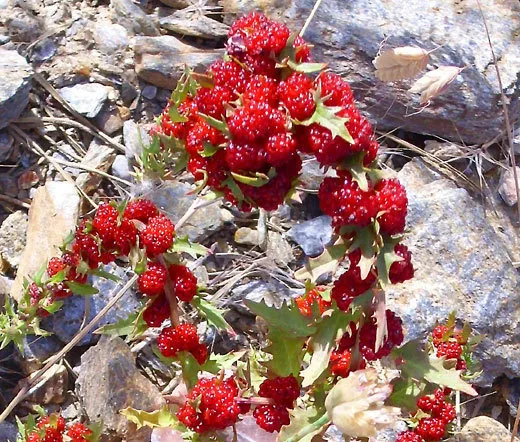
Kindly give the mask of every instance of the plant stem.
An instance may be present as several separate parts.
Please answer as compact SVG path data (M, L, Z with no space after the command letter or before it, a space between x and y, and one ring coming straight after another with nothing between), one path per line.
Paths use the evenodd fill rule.
M170 310L170 317L172 326L177 327L180 323L180 321L177 298L175 294L175 290L171 279L169 273L167 264L163 256L159 254L158 260L160 264L166 268L165 294L169 304Z
M301 440L305 436L313 432L317 431L329 423L330 421L329 417L327 413L326 413L311 424L303 428L299 431L293 436L285 442L297 442Z
M317 0L312 9L301 30L299 34L300 37L304 37L303 36L307 29L314 16L322 1L323 0Z

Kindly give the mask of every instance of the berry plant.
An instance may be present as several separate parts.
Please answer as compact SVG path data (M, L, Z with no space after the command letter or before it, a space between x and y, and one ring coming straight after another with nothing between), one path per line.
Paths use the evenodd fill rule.
M385 305L385 288L402 283L415 276L411 253L404 241L408 199L402 183L382 172L377 163L378 144L371 125L357 108L349 84L322 64L311 61L310 45L284 25L255 12L238 19L230 28L225 58L212 64L204 74L186 71L152 131L153 143L142 151L140 174L164 179L185 170L194 177L197 192L220 197L241 211L275 210L293 195L305 156L315 157L319 164L334 171L322 181L318 195L322 212L331 217L336 241L326 252L343 270L330 286L315 286L323 256L309 260L302 274L310 277L303 295L277 308L262 302L244 301L248 309L267 323L269 346L221 355L212 354L198 333L195 317L202 317L224 333L232 331L219 310L208 301L194 274L186 266L182 254L205 255L208 250L177 235L175 226L150 200L134 199L121 204L102 203L91 219L84 219L46 268L26 283L24 295L16 309L9 304L0 322L4 346L12 340L20 346L26 333L44 334L39 320L57 311L71 294L94 295L90 276L113 278L104 265L130 263L144 304L133 331L158 328L156 354L164 361L180 368L186 393L169 400L169 404L153 413L127 408L121 412L139 426L172 426L187 440L221 440L224 429L236 429L236 424L248 414L264 432L279 432L279 441L308 441L334 424L346 437L374 437L376 431L393 425L402 413L408 414L409 430L397 436L399 441L437 441L449 435L456 411L450 399L454 391L476 394L468 382L476 371L471 355L475 343L467 326L458 331L452 316L445 325L436 326L427 345L405 340L402 319ZM34 434L28 431L26 441L55 441L44 433L43 419ZM49 431L64 432L60 418L54 419ZM72 441L80 432L71 426L66 434Z

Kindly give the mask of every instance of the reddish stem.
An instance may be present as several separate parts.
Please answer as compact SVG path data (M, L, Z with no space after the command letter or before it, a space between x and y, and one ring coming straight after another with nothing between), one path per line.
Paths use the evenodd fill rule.
M172 326L177 327L180 323L178 304L177 298L175 294L175 289L172 281L170 277L167 264L162 255L157 255L157 261L165 267L167 271L166 273L165 292L165 296L168 301L170 309L170 317Z

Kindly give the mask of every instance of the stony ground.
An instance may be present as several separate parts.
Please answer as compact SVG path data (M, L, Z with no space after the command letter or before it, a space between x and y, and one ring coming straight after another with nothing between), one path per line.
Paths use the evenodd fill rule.
M520 255L514 180L508 161L499 88L481 18L472 2L409 0L404 15L401 1L387 2L324 0L305 36L315 47L316 55L349 80L363 109L380 130L383 149L380 159L405 185L409 196L408 245L413 253L417 277L389 292L389 305L403 317L410 338L423 337L433 324L453 311L485 337L478 353L484 372L478 382L483 397L463 405L463 421L479 415L491 416L509 427L516 414L520 395L520 308L519 275ZM314 3L310 0L247 1L133 0L90 1L32 0L0 0L0 297L19 295L24 275L33 274L83 215L92 210L92 201L145 194L177 222L196 198L191 180L185 175L161 184L148 180L139 183L133 173L142 144L149 140L148 131L165 104L186 64L197 70L221 57L228 25L236 15L257 7L299 29ZM268 242L257 229L258 212L243 216L218 200L199 209L180 232L212 249L212 256L190 264L219 305L230 309L226 317L238 333L235 340L223 339L207 328L205 338L223 352L243 347L249 338L262 341L262 328L242 303L243 298L279 303L302 292L304 285L292 275L310 257L319 255L332 238L330 219L320 213L316 192L324 173L313 160L305 160L298 202L267 215ZM89 334L49 375L46 383L31 393L16 411L23 415L36 403L62 412L67 419L103 417L107 440L150 441L150 431L135 432L118 412L122 407L148 408L157 406L176 385L171 371L151 352L152 333L136 343ZM42 325L54 335L27 342L24 359L8 348L0 352L0 410L9 402L19 381L41 367L44 360L61 349L85 322L94 317L116 292L114 282L94 280L100 292L87 303L80 297L70 299L63 310ZM407 83L384 84L375 79L372 63L384 39L388 47L416 45L432 51L431 65L448 64L466 68L446 93L420 111L417 98L406 93ZM520 43L518 33L520 5L514 0L482 0L513 122L520 116ZM482 417L470 420L459 441L508 441L510 433L496 421ZM141 305L131 290L103 319L101 326L126 317ZM12 422L0 424L0 441L13 436ZM168 440L168 435L155 433L153 441ZM520 152L520 132L513 146Z

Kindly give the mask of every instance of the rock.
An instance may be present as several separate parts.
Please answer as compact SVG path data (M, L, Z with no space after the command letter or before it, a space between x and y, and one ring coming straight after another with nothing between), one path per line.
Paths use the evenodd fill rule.
M109 170L115 157L115 153L112 148L103 144L99 139L94 138L90 144L88 149L81 163L92 168L105 172ZM97 187L101 183L102 178L99 174L86 172L82 171L77 177L76 184L85 191L88 192Z
M51 38L47 38L36 44L34 48L31 56L31 60L37 62L42 62L50 59L56 54L57 50L56 44L54 42Z
M75 188L70 182L49 182L44 186L38 188L35 192L29 213L26 246L19 264L16 278L11 290L11 296L18 300L22 293L23 277L29 278L37 272L51 257L55 256L65 237L75 228L77 220L80 200Z
M129 166L128 159L125 155L117 155L112 165L112 174L122 179L128 180L132 179Z
M39 369L43 366L45 360L57 353L63 347L63 343L58 340L55 336L44 336L28 335L23 343L24 355L19 361L27 375Z
M307 256L316 256L322 253L324 249L332 240L332 233L331 218L328 216L325 215L303 222L294 226L287 232L287 236L299 245Z
M227 37L229 27L224 24L206 16L199 10L193 9L183 9L175 12L160 19L160 25L164 28L178 34L207 39L223 39Z
M505 238L495 231L482 206L463 189L456 187L453 183L427 168L422 162L415 160L407 164L399 173L399 178L407 189L409 204L407 227L409 231L404 241L412 251L416 277L405 283L389 287L387 291L389 308L396 311L403 319L409 339L424 338L437 322L446 319L451 311L456 311L459 321L468 321L475 332L484 335L483 341L477 348L476 357L483 365L483 376L476 380L479 385L490 385L493 379L503 374L512 377L520 375L520 349L517 344L520 338L520 330L516 326L516 319L520 314L519 277L506 252L508 248Z
M305 39L315 46L312 57L317 61L328 63L332 71L344 76L351 84L356 98L362 103L371 120L381 129L392 129L398 127L410 132L436 135L459 142L472 143L485 143L501 133L505 126L500 101L500 92L492 56L480 14L462 3L440 0L431 0L426 6L422 0L412 0L406 3L406 14L402 13L403 3L399 0L377 1L367 0L339 1L322 2L305 34ZM418 107L417 97L407 93L411 81L398 86L384 83L376 79L372 62L384 42L383 49L404 46L415 46L434 51L430 53L431 66L452 65L466 68L450 88L419 113L411 111ZM520 3L515 0L487 0L485 14L501 74L504 90L510 102L509 111L513 122L520 117L520 88L518 84L519 66L514 62L520 58L520 35L513 30L520 28ZM315 3L315 0L223 0L224 16L229 23L237 15L256 9L265 10L270 16L283 19L293 31L300 29Z
M123 268L113 265L105 267L105 270L121 278L119 284L113 281L95 277L89 282L97 289L99 293L88 297L78 296L73 296L64 300L64 304L63 308L53 315L46 318L42 321L42 328L49 331L53 332L58 339L65 343L69 342L72 338L79 330L83 322L85 314L86 302L89 304L87 321L91 321L98 312L113 298L128 279ZM125 294L103 318L98 324L98 328L106 324L114 323L121 319L124 319L141 308L141 304L134 290L130 289ZM100 336L91 332L84 337L79 345L84 345L94 343Z
M154 202L175 223L181 218L198 196L193 194L189 194L193 189L190 185L183 183L171 181L158 188L145 196ZM225 222L230 221L231 216L220 210L219 204L216 202L207 206L199 208L195 213L181 228L178 233L180 235L187 235L191 241L200 242L221 228Z
M154 428L152 432L151 438L151 442L184 442L185 439L182 437L182 433L174 429L170 428L164 428L158 427L160 428Z
M0 254L9 264L13 268L17 268L19 264L26 242L26 236L28 224L28 219L27 214L22 211L16 211L7 217L0 226Z
M127 158L132 159L136 156L140 156L142 152L143 145L149 145L151 142L151 138L147 129L141 126L138 126L133 120L129 120L124 122L123 127L123 137L124 143L126 150L125 155L126 153Z
M123 126L123 121L120 114L119 109L115 106L112 105L108 106L104 106L100 113L96 116L96 124L101 130L107 134L111 135L120 130Z
M135 49L136 72L139 77L145 81L161 88L172 90L176 87L176 83L185 70L186 65L195 71L199 71L203 70L214 61L221 58L224 53L220 50L201 50L185 44L174 37L170 36L161 36L159 37L136 37Z
M8 50L0 48L0 77L2 80L0 83L0 129L8 125L10 121L18 118L27 105L29 100L29 93L31 89L32 69L25 59L14 50Z
M159 0L165 5L175 9L183 9L192 6L192 4L191 0Z
M142 90L141 95L145 98L151 100L155 98L157 94L157 87L156 87L152 85L146 85Z
M11 40L17 42L24 42L29 43L35 41L40 36L43 31L43 27L41 22L28 8L20 7L11 7L0 11L0 22L7 27L7 31Z
M108 91L106 86L98 83L86 83L82 84L78 84L70 87L65 87L58 90L60 94L75 111L89 118L94 118L100 111L108 97Z
M97 345L86 351L81 358L81 368L77 383L77 393L90 420L96 422L103 422L103 434L117 436L124 438L131 435L132 441L146 442L150 441L151 430L146 428L137 431L135 426L120 414L120 410L130 407L147 411L153 411L161 407L164 403L161 393L149 380L142 375L136 367L134 357L130 349L120 337L110 338L104 335Z
M0 162L4 162L8 161L11 156L13 152L13 145L14 141L13 137L5 131L0 131Z
M132 34L141 34L149 36L153 36L160 35L160 30L153 17L149 16L138 6L130 0L111 0L111 4L115 12L115 20Z
M259 241L258 235L258 231L247 227L241 227L236 230L234 237L234 240L237 244L257 246Z
M498 191L500 195L504 201L508 206L514 206L517 202L517 196L514 175L513 169L509 167L509 169L502 171L499 184ZM518 183L520 186L520 167L516 167L517 177Z
M272 231L268 231L268 238L266 254L269 259L273 262L280 266L287 266L294 258L292 248L286 239L278 232Z
M51 404L60 404L65 401L68 388L69 379L67 369L64 365L56 364L46 372L36 386L31 389L30 395L25 398L25 400L34 404L42 405ZM33 378L35 376L29 376L29 379ZM21 383L25 382L25 378Z
M127 30L119 24L113 24L108 21L95 23L94 30L94 39L98 48L102 53L111 54L126 49L129 44L129 40Z
M487 416L479 416L469 420L459 434L449 439L448 442L509 442L511 439L511 432L499 422ZM515 440L519 440L516 437Z
M5 422L0 423L0 440L8 442L16 442L18 433L17 427L13 424L3 421Z

